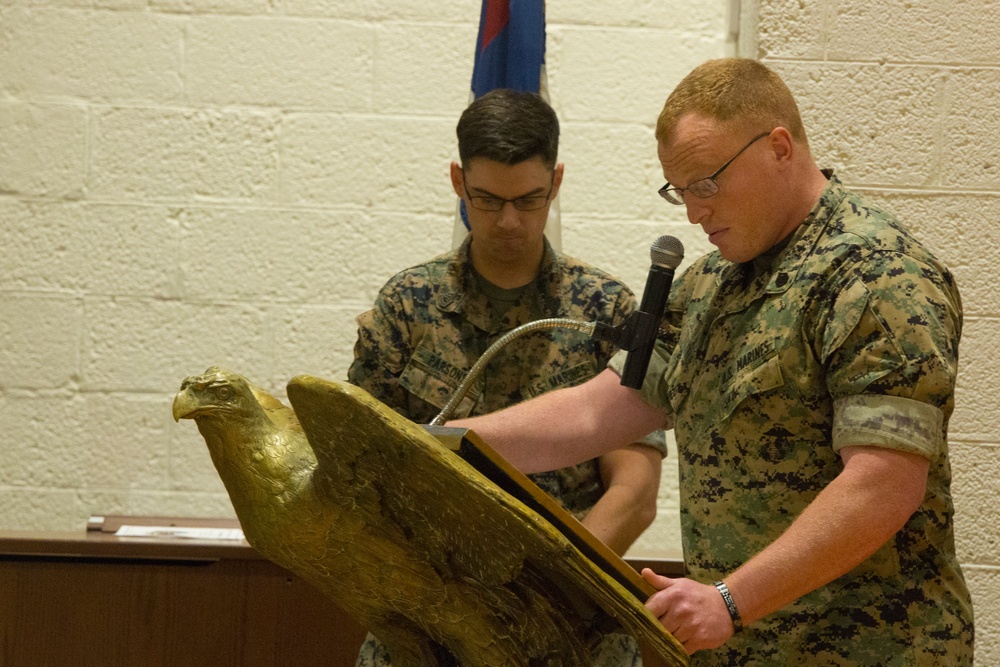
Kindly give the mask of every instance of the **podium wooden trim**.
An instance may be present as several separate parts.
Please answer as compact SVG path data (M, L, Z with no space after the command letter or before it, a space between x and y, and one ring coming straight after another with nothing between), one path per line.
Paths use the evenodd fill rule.
M215 667L352 666L366 630L314 587L264 558L245 543L180 539L126 538L99 532L50 533L0 531L0 664L12 667L43 665L158 667L209 665Z

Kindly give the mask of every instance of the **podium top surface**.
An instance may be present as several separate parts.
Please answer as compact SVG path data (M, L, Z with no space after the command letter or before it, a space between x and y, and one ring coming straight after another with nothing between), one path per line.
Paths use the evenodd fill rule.
M0 530L0 558L18 557L24 558L134 559L199 561L210 562L222 560L264 560L263 556L242 540L215 540L169 537L121 537L112 532L95 530L65 531L26 531ZM626 557L625 561L639 572L646 566L665 576L683 576L683 562L679 555L675 557Z

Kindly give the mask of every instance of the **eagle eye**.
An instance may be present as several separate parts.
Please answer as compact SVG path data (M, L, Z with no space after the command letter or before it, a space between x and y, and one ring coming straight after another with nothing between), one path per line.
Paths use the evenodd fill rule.
M232 396L233 392L230 386L220 386L215 389L216 396L221 400L228 400Z

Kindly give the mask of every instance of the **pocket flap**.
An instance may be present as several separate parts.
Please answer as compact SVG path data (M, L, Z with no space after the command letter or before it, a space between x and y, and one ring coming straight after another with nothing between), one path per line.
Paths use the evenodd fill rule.
M452 397L467 373L425 347L419 346L403 370L399 379L401 386L414 396L440 409L444 407ZM470 414L482 391L483 384L481 377L469 390L454 411L450 418L462 418Z

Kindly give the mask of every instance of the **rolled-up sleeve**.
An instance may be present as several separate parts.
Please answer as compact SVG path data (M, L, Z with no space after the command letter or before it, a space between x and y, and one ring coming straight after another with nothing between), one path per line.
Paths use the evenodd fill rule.
M835 450L848 445L872 445L912 452L935 460L943 451L945 426L953 407L958 344L961 328L961 305L951 277L931 265L901 253L879 252L866 257L868 261L837 289L837 296L827 314L821 344L827 387L834 402L833 444Z

